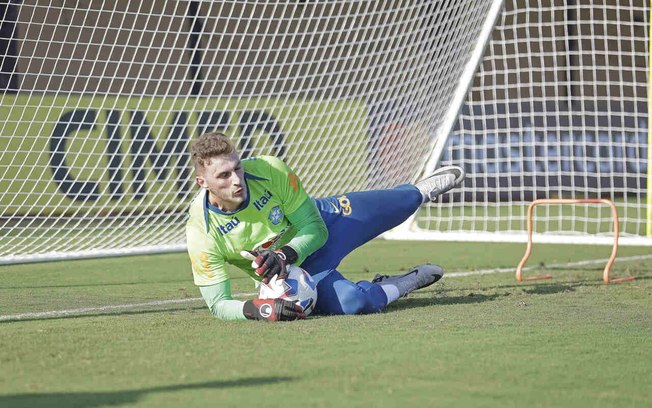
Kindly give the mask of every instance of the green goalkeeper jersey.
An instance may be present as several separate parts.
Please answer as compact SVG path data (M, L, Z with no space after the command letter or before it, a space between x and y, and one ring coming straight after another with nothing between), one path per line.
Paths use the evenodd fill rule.
M239 209L229 214L210 204L207 191L203 190L194 198L190 206L186 229L188 250L195 284L199 286L215 285L230 280L225 265L229 263L243 270L256 280L261 280L254 272L250 262L240 255L241 250L277 249L289 242L299 255L298 265L325 241L325 236L316 248L308 242L302 242L301 237L295 237L301 226L288 220L287 215L307 206L306 199L314 209L313 214L319 214L314 204L303 188L299 179L284 162L277 158L268 156L242 160L248 192L247 199Z

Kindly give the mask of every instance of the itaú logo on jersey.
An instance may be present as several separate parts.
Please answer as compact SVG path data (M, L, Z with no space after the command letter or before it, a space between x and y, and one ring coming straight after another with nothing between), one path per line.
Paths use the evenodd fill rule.
M236 217L235 216L232 220L224 224L221 224L217 226L217 230L219 231L221 235L225 235L231 231L240 224L240 220Z
M253 204L256 209L260 211L270 200L273 195L272 194L269 190L265 190L265 193L259 198L255 200L254 200Z

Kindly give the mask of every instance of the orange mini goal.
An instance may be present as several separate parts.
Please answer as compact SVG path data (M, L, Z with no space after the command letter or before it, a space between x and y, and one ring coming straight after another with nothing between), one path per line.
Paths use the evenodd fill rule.
M607 262L603 272L603 283L614 283L628 281L635 279L635 277L631 276L623 278L610 279L609 273L617 255L618 248L619 228L618 212L616 207L612 201L607 199L539 199L534 201L528 206L527 219L527 225L528 241L526 251L516 270L516 279L519 281L524 281L546 279L552 278L552 275L548 274L523 278L522 272L525 265L532 252L533 240L533 215L534 209L537 205L548 204L605 204L610 206L613 223L613 229L614 237L611 255Z

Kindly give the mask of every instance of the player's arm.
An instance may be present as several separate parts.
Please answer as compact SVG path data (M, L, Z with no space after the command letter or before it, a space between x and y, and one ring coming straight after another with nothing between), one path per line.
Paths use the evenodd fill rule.
M199 286L203 297L213 316L225 320L242 320L246 319L257 320L293 320L304 318L301 307L292 302L279 299L255 299L247 301L233 300L231 294L230 278L226 268L225 259L218 246L205 230L189 223L186 228L187 247L191 262L193 275L195 284Z
M302 312L301 307L290 301L279 299L265 299L267 300L256 299L245 301L233 300L231 296L230 279L224 282L212 285L200 287L200 291L209 308L210 311L213 316L222 320L243 320L247 319L254 320L284 321L305 318L305 316Z
M200 291L212 315L217 318L224 320L244 320L245 317L242 311L244 302L242 301L232 299L231 294L230 280L229 280L212 285L204 286L200 286Z
M312 199L307 198L296 211L286 215L291 224L297 229L297 233L287 245L297 253L297 257L294 261L288 263L299 265L309 256L323 246L327 240L328 236L328 230L321 216L317 207Z
M252 266L258 275L263 277L263 282L267 283L272 276L277 275L283 279L287 274L287 264L295 264L299 265L311 254L324 245L328 237L328 230L316 206L305 191L299 178L284 162L277 158L264 156L263 160L269 164L269 172L268 176L276 194L280 197L283 203L283 209L289 222L298 232L289 243L281 248L274 250L265 250L250 254L243 252L244 257L252 260Z
M297 210L286 216L291 224L297 229L297 233L287 245L275 250L265 250L247 253L243 250L242 255L246 258L253 261L252 266L257 274L263 277L263 283L268 283L270 278L277 274L282 279L287 276L287 264L299 265L310 255L323 246L328 237L328 230L316 206L312 200L307 198Z
M193 276L212 315L223 320L242 320L246 319L275 321L280 320L294 320L304 318L301 307L292 302L280 299L255 299L247 301L232 300L230 281L224 259L208 240L196 240L197 235L188 234L188 249L192 263Z
M285 163L277 159L276 161L272 161L272 167L276 170L273 174L282 196L284 209L289 223L298 231L286 247L294 250L297 256L288 263L300 265L305 259L324 245L328 237L328 230L315 203L306 192L300 179Z

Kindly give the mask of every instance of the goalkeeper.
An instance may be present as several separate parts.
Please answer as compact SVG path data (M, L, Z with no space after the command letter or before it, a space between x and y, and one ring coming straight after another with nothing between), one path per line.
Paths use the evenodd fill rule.
M442 168L415 185L405 184L391 189L349 193L315 200L308 196L296 174L280 159L268 156L240 160L237 151L224 134L214 132L201 135L191 146L191 155L196 173L196 182L202 189L191 203L186 227L187 243L194 280L213 315L221 319L292 320L305 317L298 306L288 300L274 299L241 301L232 299L229 273L226 268L227 263L236 266L258 281L268 281L273 275L286 276L288 264L298 265L311 274L317 286L317 301L313 314L355 314L379 312L391 302L415 290L431 285L442 277L443 271L439 266L426 264L400 276L377 276L371 281L352 282L343 277L336 269L342 259L354 249L403 222L424 203L459 185L464 179L464 170L455 166Z

